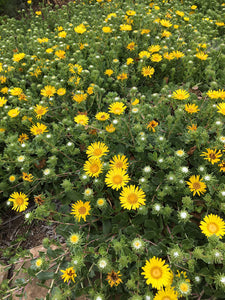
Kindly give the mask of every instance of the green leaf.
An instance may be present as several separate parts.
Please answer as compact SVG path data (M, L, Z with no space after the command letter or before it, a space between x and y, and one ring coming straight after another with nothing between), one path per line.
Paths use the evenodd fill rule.
M103 233L106 234L110 233L112 228L112 225L110 220L107 220L103 221Z
M40 280L45 280L52 279L54 276L54 272L45 272L43 271L37 274L37 278Z

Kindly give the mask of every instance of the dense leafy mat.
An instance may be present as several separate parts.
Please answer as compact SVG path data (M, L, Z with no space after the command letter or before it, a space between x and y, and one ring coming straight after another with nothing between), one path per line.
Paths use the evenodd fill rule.
M45 6L39 11L29 10L30 17L18 20L1 17L0 100L1 118L0 122L1 174L0 188L2 197L1 205L24 215L25 222L31 222L35 219L57 224L56 232L66 240L63 246L59 240L44 239L43 244L47 251L36 258L31 258L26 251L20 251L11 258L6 248L3 254L12 263L31 260L31 266L27 270L29 279L16 281L14 286L8 286L7 280L2 283L2 300L14 291L23 296L26 284L35 277L44 285L46 279L53 279L47 299L73 299L82 294L96 300L107 299L115 295L121 295L123 299L188 299L224 299L225 287L225 248L223 240L225 233L225 182L224 178L225 166L224 150L225 140L224 126L225 104L225 57L224 30L225 3L218 1L109 1L98 0L71 2L57 11ZM51 244L57 245L57 249L52 251Z

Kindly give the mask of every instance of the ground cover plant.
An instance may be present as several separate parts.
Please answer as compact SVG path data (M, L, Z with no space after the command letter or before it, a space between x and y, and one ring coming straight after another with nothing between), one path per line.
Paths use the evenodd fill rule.
M88 299L111 299L118 294L123 299L141 300L210 299L225 299L225 246L224 242L225 228L225 153L224 117L225 113L225 57L224 30L225 4L221 1L74 1L59 9L46 6L37 11L29 10L30 18L24 16L19 20L1 17L0 95L1 205L24 215L25 223L43 219L49 224L57 225L56 232L66 241L43 239L43 245L47 251L40 253L39 257L32 257L26 249L9 258L9 263L31 261L31 266L26 270L28 279L15 281L13 286L4 281L1 286L1 299L10 299L12 291L23 297L27 283L36 277L44 287L46 279L53 279L46 299L74 299L81 295L87 295ZM3 256L9 256L8 249L4 249Z

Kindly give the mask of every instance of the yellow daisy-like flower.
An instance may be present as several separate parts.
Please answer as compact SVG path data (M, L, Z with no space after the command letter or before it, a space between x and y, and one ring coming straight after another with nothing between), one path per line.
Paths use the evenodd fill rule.
M71 214L73 214L79 223L81 219L82 218L85 222L86 220L87 215L90 215L90 213L89 213L91 209L90 202L88 202L90 201L84 202L80 200L73 204L72 205Z
M134 63L134 62L133 58L127 58L127 60L126 64L129 65Z
M164 30L161 35L162 39L164 37L169 37L173 34L172 33L166 30Z
M189 129L188 132L192 131L196 131L197 129L197 124L191 124L191 126L187 126L187 129Z
M126 106L121 102L116 102L112 103L109 107L109 112L114 114L119 115L123 114L125 110L128 107Z
M135 210L139 208L140 206L145 205L145 200L146 202L145 196L146 198L145 194L142 189L138 189L140 188L133 186L135 185L129 185L131 186L124 187L120 194L120 202L122 207L129 210L133 209Z
M79 25L74 28L74 30L76 33L83 34L85 32L86 32L87 29L86 28L84 24L83 23Z
M41 267L43 263L43 259L40 258L35 261L35 265L38 269L39 268Z
M178 300L178 294L174 289L173 287L167 287L164 289L160 289L162 290L158 291L154 298L154 300Z
M189 98L190 96L190 95L187 91L182 89L177 89L179 90L174 91L172 95L172 98L179 100L185 100Z
M104 26L106 27L102 27L102 31L105 33L111 33L112 32L112 28L108 26Z
M195 197L196 192L200 197L200 195L205 193L206 191L206 185L203 181L202 183L202 179L200 179L200 175L194 176L196 175L192 175L189 179L190 180L185 182L188 184L189 188Z
M8 87L4 87L2 88L1 88L0 92L4 94L7 94L9 89Z
M107 186L111 187L113 189L117 190L124 186L128 183L130 179L128 174L126 174L126 170L124 170L120 168L117 168L109 170L107 174L106 175L105 181Z
M178 293L180 297L185 296L186 296L190 295L191 291L191 285L189 281L185 280L181 280L178 284L177 287Z
M117 77L117 79L122 81L128 78L128 74L123 72L124 73L119 74Z
M25 53L17 53L13 55L13 61L18 62L24 58L25 57Z
M97 120L101 121L105 121L109 119L110 115L108 113L102 112L100 112L96 114L95 117Z
M109 150L107 146L104 143L100 142L97 142L93 143L89 146L88 147L86 153L88 156L89 157L97 157L99 158L107 154L105 153L109 152Z
M142 51L139 53L139 57L140 59L145 58L149 58L150 57L150 53L147 51Z
M203 60L207 60L208 57L209 56L202 51L200 51L195 55L198 59Z
M110 77L114 72L112 69L107 69L104 74Z
M26 140L30 139L29 138L27 134L23 133L19 136L18 140L22 145L25 141Z
M220 103L217 105L218 111L216 111L222 114L225 115L225 103Z
M47 113L48 109L48 107L44 107L40 105L36 105L35 110L34 108L34 112L38 115L36 116L38 119L42 119L40 118Z
M170 61L171 60L175 59L175 58L172 52L170 53L167 52L163 54L163 57L168 60Z
M131 51L135 50L134 49L137 45L136 46L135 42L132 42L128 44L126 48Z
M120 30L123 31L131 31L132 30L132 26L128 24L124 24L120 25Z
M124 170L128 170L127 169L129 165L128 160L125 155L115 155L110 161L110 167L111 169L120 168Z
M105 129L106 129L107 132L112 133L117 129L112 125L114 124L109 124L111 125L107 125Z
M30 174L23 172L23 177L22 175L23 180L30 182L33 182L33 176L34 175Z
M74 116L74 121L78 124L83 125L81 126L86 126L88 123L89 119L86 115L82 114L77 115L75 118Z
M157 54L153 54L150 59L152 62L160 62L162 60L162 56L160 54L156 53Z
M165 264L165 260L163 260L154 256L154 257L147 261L144 267L142 267L143 270L142 275L144 275L147 285L151 284L153 288L155 288L159 290L164 287L168 285L170 279L171 273L171 269L170 271L169 265Z
M207 156L203 159L207 160L212 163L212 166L215 162L216 163L220 161L220 157L222 156L221 150L216 150L215 148L215 150L208 148L205 150L208 152L204 152L199 156Z
M47 127L46 125L39 123L36 124L38 125L33 125L30 129L31 133L34 135L39 135L45 133L43 132L48 132Z
M10 90L10 94L14 96L20 96L23 92L23 90L21 89L22 88L16 87Z
M57 94L60 96L61 96L65 95L66 91L66 89L64 88L60 88L57 90Z
M116 272L113 269L109 274L108 272L107 279L107 280L111 287L115 286L113 285L118 286L122 281L120 277L121 277L120 271Z
M141 31L141 35L147 34L150 33L150 29L142 29Z
M156 125L157 127L159 123L157 121L153 120L149 122L147 126L147 127L149 130L150 132L152 130L153 132L157 131L155 129Z
M172 26L172 23L169 21L165 19L161 19L163 20L160 20L160 24L163 26L168 28Z
M218 99L219 98L219 94L218 91L213 90L209 90L206 94L207 94L209 98L214 99Z
M20 212L25 211L28 205L28 200L29 200L27 196L23 193L13 192L15 193L11 194L9 199L8 200L13 202L13 206L12 209Z
M219 164L218 165L220 168L220 172L225 172L225 161L224 160Z
M19 115L20 112L18 108L14 108L16 109L12 109L8 111L8 115L12 118L13 118Z
M57 50L55 53L56 56L60 59L64 59L65 57L65 51L61 50Z
M77 91L76 94L73 95L72 99L78 103L80 103L86 100L88 95L82 91Z
M223 235L225 235L225 223L223 220L223 219L216 215L212 214L205 216L203 220L200 222L200 226L199 226L202 232L202 233L206 235L206 237L209 237L214 234L218 236L220 237L218 238L222 238Z
M69 66L69 71L73 74L80 74L81 73L83 69L81 65L77 64L72 65L74 64L72 64L67 65Z
M219 93L219 98L222 98L220 99L225 100L225 90L222 89L221 91L219 88L218 95Z
M159 45L151 45L150 47L149 45L148 52L151 54L157 52L159 52L161 50L161 46Z
M71 234L69 238L69 242L73 245L77 245L80 241L81 238L79 234L75 233Z
M7 104L5 103L9 100L5 99L5 97L0 97L0 107L3 107L4 104Z
M197 105L193 104L186 104L185 107L185 111L186 111L191 114L193 113L197 113L199 110Z
M172 53L174 57L174 58L178 59L185 56L183 52L179 51L172 51Z
M55 87L48 85L44 87L45 88L41 90L41 94L42 96L50 98L50 97L55 96L53 95L57 92L56 91Z
M67 34L65 31L62 31L58 33L58 36L62 38L65 38Z
M143 67L142 70L142 72L141 72L144 77L150 76L148 77L151 78L155 71L153 67L147 66L148 67Z
M102 174L102 164L99 158L97 157L90 157L88 161L86 161L83 168L86 174L92 177L98 177L101 172Z
M62 277L61 278L65 281L63 282L68 282L69 280L73 280L71 281L75 282L74 278L77 277L77 276L73 267L69 267L71 268L67 268L66 270L59 270L64 274L60 276Z

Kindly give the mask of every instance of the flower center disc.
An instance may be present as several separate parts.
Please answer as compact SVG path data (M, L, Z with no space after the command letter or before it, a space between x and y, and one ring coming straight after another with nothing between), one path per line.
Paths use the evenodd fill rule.
M83 206L81 206L78 210L79 214L83 215L84 214L86 213L86 208Z
M137 203L138 199L137 195L134 193L130 193L127 198L128 202L131 204Z
M18 197L16 200L16 201L18 205L22 205L24 202L23 198L22 197Z
M198 182L194 182L193 184L193 188L196 190L200 189L201 187L200 183Z
M102 154L102 150L98 148L94 150L93 153L95 156L100 156Z
M213 234L217 232L218 232L218 228L217 224L213 223L208 224L208 228L207 226L208 231L212 233Z
M121 113L121 109L120 108L116 108L115 107L114 112L118 114L119 113Z
M161 299L163 300L171 300L171 298L166 296Z
M158 267L153 267L151 270L151 274L154 279L157 279L161 277L162 276L162 272L160 268Z
M92 164L90 167L90 171L93 173L97 173L99 170L99 166L96 164Z
M37 134L41 134L42 133L42 129L41 128L37 128L36 131Z
M184 283L180 285L180 290L183 292L187 292L188 291L188 287L187 284Z
M121 184L122 182L122 176L120 175L115 175L113 178L114 185L115 184Z
M123 167L123 163L121 162L117 162L115 165L116 168L122 168Z

